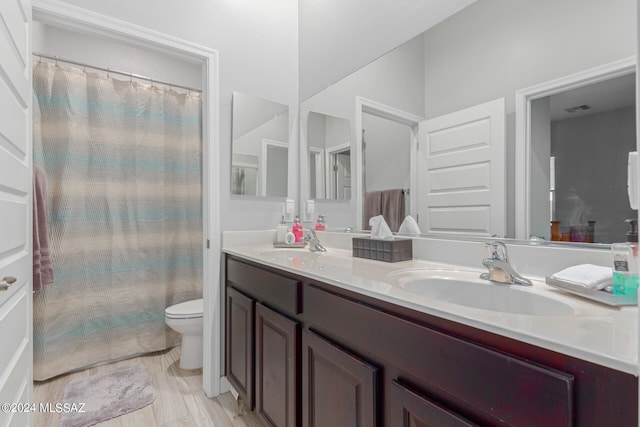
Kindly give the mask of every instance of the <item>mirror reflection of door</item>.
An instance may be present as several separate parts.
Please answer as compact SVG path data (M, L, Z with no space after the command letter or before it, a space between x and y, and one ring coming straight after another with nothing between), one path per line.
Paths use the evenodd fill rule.
M364 192L389 190L394 189L409 189L411 181L411 155L412 131L409 125L368 113L364 112L361 116L364 130L363 143L363 180ZM410 213L409 198L405 197L405 213Z
M307 123L307 137L309 157L309 194L311 199L324 199L347 200L351 199L350 162L351 131L350 120L309 111ZM340 167L339 177L335 174ZM342 156L338 160L338 154Z
M626 192L628 152L636 150L635 93L635 73L621 76L531 101L531 175L531 198L534 202L531 208L531 235L550 239L550 220L560 221L559 240L582 242L611 243L624 241L627 228L624 219L636 217L637 213L630 207ZM589 236L589 221L593 221L593 234Z
M349 200L351 197L351 162L350 147L341 151L335 151L330 153L331 174L330 172L331 180L330 186L331 190L331 198L339 200Z
M505 102L502 98L424 121L420 125L420 149L418 155L418 176L417 183L419 190L418 212L422 232L442 233L472 236L505 236L506 229L505 140Z
M263 163L261 180L262 184L261 196L277 197L281 196L286 197L287 193L288 165L288 144L277 141L267 140L263 140Z
M324 176L324 149L320 149L315 147L309 147L309 166L310 188L310 199L322 199L326 198L324 188L325 183Z

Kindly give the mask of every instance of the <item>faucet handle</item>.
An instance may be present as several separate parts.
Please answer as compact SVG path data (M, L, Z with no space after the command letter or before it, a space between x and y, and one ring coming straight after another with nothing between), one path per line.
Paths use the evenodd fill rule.
M509 262L508 258L508 254L507 247L505 243L501 241L495 241L491 242L486 242L485 245L489 253L491 259L497 259L502 260L506 262Z

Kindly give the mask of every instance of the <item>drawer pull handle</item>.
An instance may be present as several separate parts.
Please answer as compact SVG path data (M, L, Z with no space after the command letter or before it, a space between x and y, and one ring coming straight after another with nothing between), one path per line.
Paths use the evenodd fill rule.
M0 283L0 291L7 291L11 284L12 284L18 280L14 277L10 276L5 276Z

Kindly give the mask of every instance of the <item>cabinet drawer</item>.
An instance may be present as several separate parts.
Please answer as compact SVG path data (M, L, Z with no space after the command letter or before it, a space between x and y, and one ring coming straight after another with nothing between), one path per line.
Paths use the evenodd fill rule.
M403 319L369 306L326 292L311 285L304 288L304 302L305 318L312 326L338 337L358 351L374 354L397 367L403 372L420 381L420 386L440 402L456 407L468 408L471 413L485 424L500 424L516 426L544 425L573 426L573 410L574 380L572 375L545 367L450 336L416 323Z
M391 423L390 427L426 427L430 426L447 427L477 427L477 425L465 419L465 418L419 394L410 388L395 380L391 384L389 398L391 402L390 406L391 410Z
M292 314L301 314L300 283L296 280L279 275L244 263L233 259L227 259L226 269L227 283L240 290L258 301L285 311Z
M258 303L255 309L256 324L255 328L256 334L255 340L256 354L256 414L265 421L266 425L281 427L296 427L298 417L298 400L297 396L299 345L299 327L298 323Z
M254 301L232 288L227 288L226 311L226 374L229 381L243 398L249 409L253 409L254 387Z
M378 399L378 368L372 365L311 331L304 330L303 335L303 423L303 427L376 427L378 423L377 403Z

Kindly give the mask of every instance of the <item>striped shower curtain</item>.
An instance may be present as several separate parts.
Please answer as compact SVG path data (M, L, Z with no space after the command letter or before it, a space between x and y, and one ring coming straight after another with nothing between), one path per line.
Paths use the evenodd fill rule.
M77 68L36 61L33 67L33 121L34 163L45 169L49 190L49 235L55 282L34 293L34 380L44 380L63 373L94 365L167 348L180 337L165 326L164 311L167 306L202 296L202 256L201 159L201 100L199 94L181 94L165 88L114 79L104 74L90 72Z

